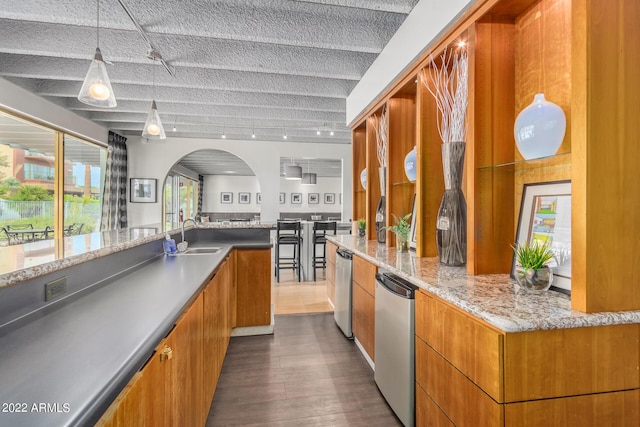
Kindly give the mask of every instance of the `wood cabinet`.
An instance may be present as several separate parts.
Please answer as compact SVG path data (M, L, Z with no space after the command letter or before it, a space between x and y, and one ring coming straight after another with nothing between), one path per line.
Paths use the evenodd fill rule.
M172 331L158 346L144 367L133 378L101 418L96 425L113 427L120 426L151 426L203 425L208 411L204 411L203 397L202 368L203 295L201 294L178 321Z
M506 333L492 326L424 291L416 293L416 383L417 425L427 425L430 418L444 420L443 415L456 425L521 426L606 425L634 426L640 424L640 376L637 371L640 364L640 325L636 324Z
M163 340L141 371L137 373L108 409L96 425L100 427L114 427L137 426L145 427L160 426L169 426L169 420L166 413L168 409L164 406L166 374L164 369L165 365L158 355L166 346Z
M229 342L232 328L238 326L269 325L270 321L271 296L270 287L270 249L237 249L222 261L203 290L179 319L169 334L160 343L143 368L135 374L129 383L103 415L96 425L113 427L120 426L200 426L205 425Z
M204 410L208 413L210 403L213 398L228 345L232 328L231 323L231 297L233 277L233 271L232 254L222 264L203 292L204 298L203 306L204 314L203 343L203 384Z
M335 284L336 262L336 253L338 246L332 242L328 241L326 243L326 255L327 265L326 270L327 292L327 296L330 303L333 306L335 302Z
M236 327L271 325L271 282L270 278L271 260L270 249L236 249L235 270L236 294Z
M172 351L173 357L165 362L170 372L163 372L169 380L165 386L165 401L170 413L167 417L173 425L189 425L198 426L203 425L208 411L204 412L203 385L203 294L200 294L191 306L177 322L174 329L166 339L166 344Z
M352 330L355 337L372 360L375 361L374 347L375 349L375 275L377 271L377 267L359 256L353 255L353 262L352 303Z
M437 256L434 234L439 202L444 190L435 101L423 85L421 72L430 66L430 55L437 57L445 48L458 49L458 42L464 41L469 54L468 132L463 187L467 203L467 271L471 274L509 273L513 254L509 244L514 242L524 184L566 180L572 181L572 308L585 312L640 310L640 286L634 286L637 270L634 256L640 224L630 213L640 211L640 183L635 165L640 157L640 143L634 120L640 95L640 84L635 76L640 63L637 47L640 43L640 8L636 2L620 0L479 0L471 5L435 40L428 45L421 56L364 111L352 122L354 175L354 218L362 217L363 207L369 224L373 224L379 193L375 135L372 124L385 106L389 115L389 146L387 152L387 225L391 220L390 213L401 214L411 207L411 186L402 183L403 157L414 144L417 148L416 217L417 256ZM531 102L538 92L560 106L567 116L567 130L558 154L549 158L524 161L516 148L513 131L516 115ZM368 190L364 194L358 184L360 171L365 165L368 171ZM369 226L368 239L375 239L373 229ZM387 245L392 246L395 240L387 238Z

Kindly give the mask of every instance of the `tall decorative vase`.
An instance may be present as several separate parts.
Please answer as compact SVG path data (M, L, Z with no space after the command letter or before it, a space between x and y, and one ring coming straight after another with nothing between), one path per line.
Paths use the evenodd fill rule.
M440 263L449 266L466 266L467 242L467 227L466 202L461 188L466 142L450 142L442 145L442 155L445 189L438 212L436 228L438 254Z

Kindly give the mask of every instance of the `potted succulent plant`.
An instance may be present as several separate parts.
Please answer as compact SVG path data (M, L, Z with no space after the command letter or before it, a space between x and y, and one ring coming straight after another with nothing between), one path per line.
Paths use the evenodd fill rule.
M514 273L516 281L522 286L529 289L538 290L547 290L551 286L553 279L552 268L547 264L554 256L549 245L536 241L520 245L512 246L515 252L516 264Z
M358 231L358 235L361 237L364 237L366 233L366 221L364 218L360 218L358 221L359 227Z
M412 214L408 212L408 214L401 218L398 217L392 214L394 218L395 224L391 226L386 226L385 229L389 230L396 234L396 247L398 252L407 252L409 248L408 240L409 240L410 229L410 225L409 221L408 221Z

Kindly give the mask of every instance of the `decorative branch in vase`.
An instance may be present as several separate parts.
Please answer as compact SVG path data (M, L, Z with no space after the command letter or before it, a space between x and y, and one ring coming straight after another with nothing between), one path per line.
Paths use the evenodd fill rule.
M434 98L437 106L437 127L442 140L442 157L445 189L438 212L436 225L437 233L437 244L440 263L450 266L464 266L466 262L467 219L466 214L466 202L461 188L468 123L467 118L468 90L468 57L466 46L446 49L439 58L439 63L431 56L429 65L421 71L421 81Z
M385 103L382 109L380 117L374 115L372 119L376 136L377 151L376 152L379 165L379 175L381 196L376 211L376 217L375 221L377 240L381 243L386 243L386 235L384 227L385 218L386 174L387 158L388 136L388 114Z

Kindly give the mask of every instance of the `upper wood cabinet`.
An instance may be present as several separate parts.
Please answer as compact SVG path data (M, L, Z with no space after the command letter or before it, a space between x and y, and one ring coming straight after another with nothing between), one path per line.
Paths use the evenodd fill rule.
M571 179L572 185L572 307L584 312L640 310L640 286L635 285L637 262L633 259L640 229L636 212L640 211L640 175L635 164L640 157L640 136L635 130L640 84L634 75L640 67L640 28L635 24L640 18L640 4L622 0L478 0L426 50L421 58L352 123L354 163L364 155L369 174L366 200L354 203L354 213L367 205L367 219L370 223L376 216L371 210L379 199L377 171L370 170L375 165L375 134L370 130L373 116L378 116L384 104L389 112L389 131L387 201L387 225L392 222L391 214L402 214L411 209L412 191L416 193L417 256L437 256L435 241L436 215L444 189L435 101L420 80L420 71L429 66L429 54L439 55L444 48L455 47L460 40L465 41L469 54L469 83L468 130L463 189L467 203L467 271L471 274L509 273L521 199L524 184ZM537 92L564 109L567 119L567 131L559 152L551 158L523 161L516 147L513 130L516 115L532 101ZM404 157L414 144L417 148L418 177L414 186L402 182ZM387 246L394 246L394 239L387 239ZM368 239L376 238L370 229Z

